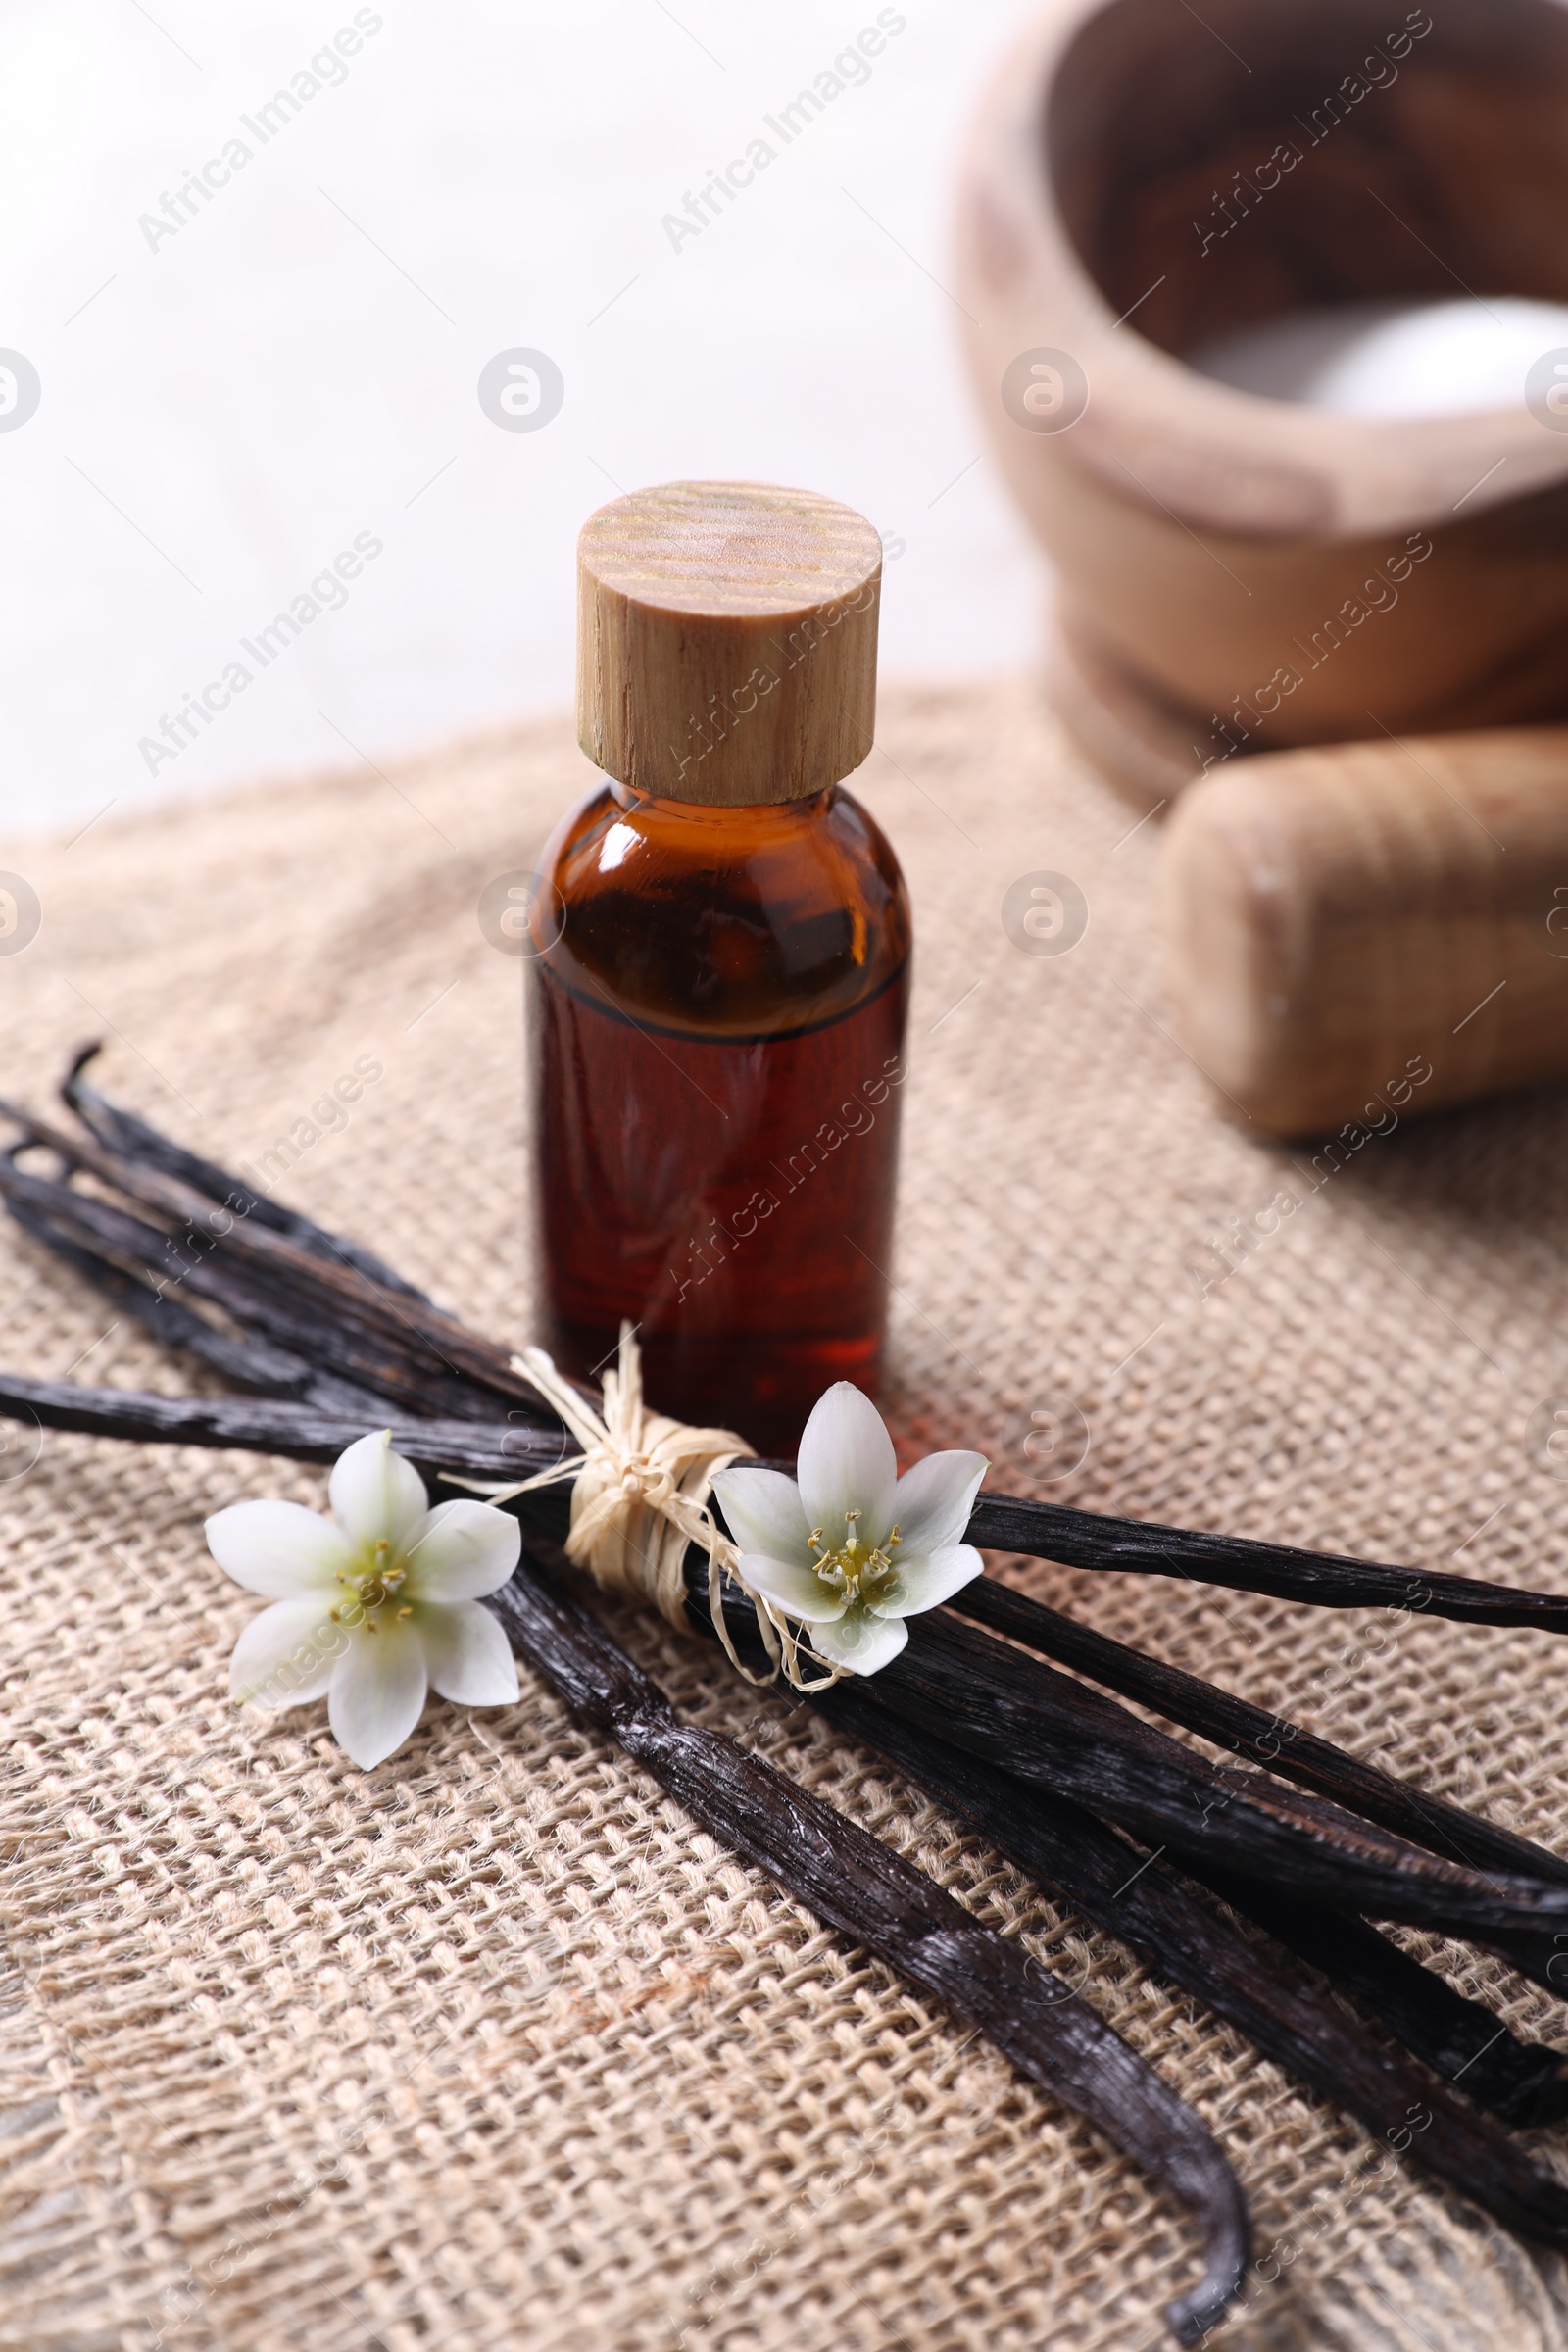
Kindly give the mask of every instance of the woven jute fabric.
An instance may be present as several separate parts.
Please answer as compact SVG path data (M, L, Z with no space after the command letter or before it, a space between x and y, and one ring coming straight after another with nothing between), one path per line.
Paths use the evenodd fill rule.
M1183 2214L974 2035L735 1860L525 1672L516 1707L470 1714L440 1701L391 1763L362 1775L330 1740L320 1705L268 1717L229 1706L226 1653L256 1605L205 1554L203 1514L247 1494L321 1500L321 1476L282 1462L49 1435L0 1460L6 1690L3 2345L24 2352L489 2352L834 2351L1143 2352L1197 2250ZM1567 1381L1568 1102L1553 1094L1401 1126L1333 1159L1266 1142L1217 1103L1170 1035L1154 914L1159 833L1076 763L1026 685L887 694L881 745L858 780L908 871L919 929L888 1411L906 1451L956 1443L991 1454L993 1484L1096 1507L1561 1589L1568 1580L1568 1492L1526 1425ZM74 842L7 848L44 906L40 936L0 964L7 1093L43 1102L74 1044L105 1038L104 1084L208 1154L269 1173L279 1195L369 1244L488 1333L527 1337L519 965L484 938L475 907L492 877L526 868L555 815L593 780L563 721L489 736L406 762L99 822ZM1568 2345L1564 2273L1438 2189L785 1697L745 1690L714 1650L621 1609L612 1620L691 1716L730 1729L910 1857L978 1914L1060 1965L1223 2138L1254 2202L1261 2263L1221 2341L1253 2352L1528 2352ZM1317 1611L1191 1585L1014 1564L1028 1588L1545 1841L1560 1843L1568 1768L1568 1648L1529 1634ZM19 1371L172 1391L199 1385L69 1272L4 1227L4 1356ZM1088 899L1088 933L1064 956L1021 952L1000 913L1010 884L1066 873ZM1556 2036L1565 2019L1496 1962L1405 1936L1522 2030ZM313 1108L356 1068L366 1082L344 1124Z

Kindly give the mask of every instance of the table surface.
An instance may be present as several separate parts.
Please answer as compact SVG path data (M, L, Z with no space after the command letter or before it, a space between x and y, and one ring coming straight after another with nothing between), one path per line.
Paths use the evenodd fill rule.
M720 1850L528 1676L517 1707L474 1713L434 1702L411 1744L373 1775L350 1767L316 1705L262 1718L229 1707L225 1659L254 1606L207 1558L203 1515L248 1493L320 1499L321 1479L286 1464L48 1436L28 1473L0 1482L9 1744L0 1832L15 2001L0 2014L16 2201L2 2342L65 2344L207 2352L758 2352L758 2348L1153 2352L1162 2305L1195 2257L1181 2216L997 2055ZM1568 1104L1560 1091L1399 1128L1335 1168L1227 1122L1171 1036L1154 931L1158 835L1070 759L1029 685L891 691L860 789L907 868L918 935L888 1410L905 1452L976 1445L999 1486L1102 1508L1561 1589L1568 1580L1568 1489L1527 1446L1531 1410L1568 1386ZM588 774L564 716L393 763L103 822L74 844L20 845L44 909L37 939L0 963L8 1092L41 1103L78 1040L107 1037L105 1087L229 1165L293 1145L286 1197L372 1246L486 1331L526 1333L518 965L487 945L474 913L487 881L521 866ZM1051 1900L872 1761L656 1622L620 1622L677 1700L832 1798L1072 1979L1209 2119L1249 2187L1263 2268L1224 2341L1257 2352L1563 2352L1564 2275L1380 2153L1371 2138ZM1568 1747L1568 1651L1522 1632L1377 1622L1170 1582L1018 1568L1042 1596L1559 1846ZM5 1360L32 1374L179 1389L196 1378L4 1227ZM1002 925L1011 885L1065 873L1090 909L1070 954L1025 953ZM1561 2012L1491 1960L1446 1945L1435 1956L1521 2031L1560 2037ZM345 1128L311 1113L343 1072L375 1068ZM1056 1478L1039 1438L1077 1414L1088 1448Z

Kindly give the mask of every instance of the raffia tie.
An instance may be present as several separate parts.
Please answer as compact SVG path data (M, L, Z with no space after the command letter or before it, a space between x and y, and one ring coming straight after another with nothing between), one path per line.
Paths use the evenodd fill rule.
M602 1411L597 1413L542 1349L530 1348L511 1361L560 1415L583 1450L528 1480L499 1488L464 1481L499 1500L569 1479L572 1483L566 1555L605 1589L653 1603L673 1626L686 1628L684 1564L689 1545L701 1545L709 1560L709 1600L713 1627L735 1668L753 1684L772 1681L780 1671L800 1690L824 1687L802 1679L802 1638L764 1596L751 1591L740 1571L740 1553L708 1507L713 1479L733 1462L756 1452L744 1439L729 1430L693 1427L649 1410L644 1400L640 1354L631 1324L621 1323L617 1366L604 1374ZM722 1594L726 1577L751 1600L772 1667L767 1677L751 1674L738 1656L725 1619ZM837 1681L841 1670L830 1667L824 1681Z

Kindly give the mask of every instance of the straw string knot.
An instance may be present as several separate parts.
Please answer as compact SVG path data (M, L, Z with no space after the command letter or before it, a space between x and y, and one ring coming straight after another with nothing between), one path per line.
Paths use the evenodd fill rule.
M690 1545L700 1545L709 1559L709 1596L713 1625L732 1664L751 1682L772 1681L784 1659L774 1613L739 1575L739 1551L709 1507L713 1479L734 1461L756 1450L732 1430L693 1427L648 1409L644 1398L640 1354L630 1323L622 1323L616 1364L605 1373L599 1411L561 1374L546 1351L531 1347L511 1361L559 1414L582 1450L524 1482L482 1490L498 1500L569 1479L572 1483L566 1556L605 1589L653 1604L674 1627L686 1627L685 1558ZM751 1598L773 1670L765 1678L750 1674L735 1651L722 1607L722 1586L727 1576Z

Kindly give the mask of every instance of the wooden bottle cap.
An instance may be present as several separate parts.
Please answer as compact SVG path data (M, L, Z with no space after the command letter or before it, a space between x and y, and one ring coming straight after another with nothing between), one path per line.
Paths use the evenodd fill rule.
M881 561L880 536L855 510L811 493L753 483L678 482L637 491L608 504L589 518L579 538L578 737L594 764L639 792L699 804L735 806L781 802L815 793L858 767L872 747Z

